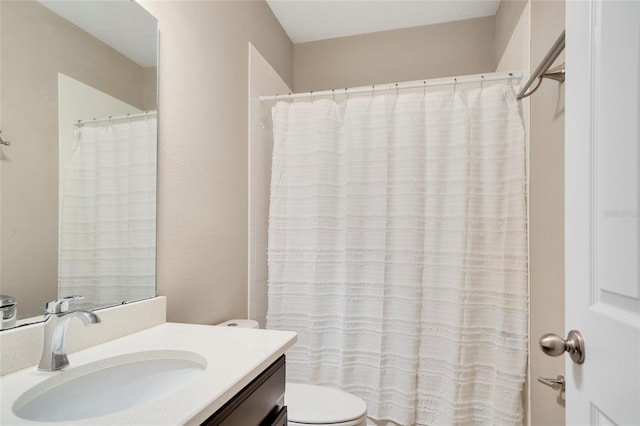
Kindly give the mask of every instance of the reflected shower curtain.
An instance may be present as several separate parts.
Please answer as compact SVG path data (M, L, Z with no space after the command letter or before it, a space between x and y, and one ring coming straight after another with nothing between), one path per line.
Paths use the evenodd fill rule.
M88 124L78 129L78 138L72 156L67 165L61 185L61 195L59 238L59 296L84 295L88 303L102 306L155 296L156 166L156 117L109 123Z
M277 104L273 109L274 143L268 249L269 277L268 328L297 331L299 341L287 354L288 380L335 386L364 398L371 418L407 425L510 425L522 423L521 395L527 359L527 239L524 129L513 89L505 84L476 89L353 98L340 103L329 100Z

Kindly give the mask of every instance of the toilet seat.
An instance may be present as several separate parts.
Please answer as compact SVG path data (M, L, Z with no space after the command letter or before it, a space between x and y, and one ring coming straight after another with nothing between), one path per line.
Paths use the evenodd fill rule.
M321 425L342 426L358 426L366 424L366 405L363 400L356 396L342 390L325 386L310 385L306 384L286 383L285 404L287 405L289 426Z

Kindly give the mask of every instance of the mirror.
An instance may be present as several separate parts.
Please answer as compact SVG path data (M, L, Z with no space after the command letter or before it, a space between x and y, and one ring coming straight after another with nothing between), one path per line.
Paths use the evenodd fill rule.
M0 6L0 136L7 144L0 145L0 293L7 297L0 297L2 328L42 320L44 302L72 294L86 296L82 302L73 306L92 309L155 296L155 275L157 84L157 20L134 1L68 1L2 0Z

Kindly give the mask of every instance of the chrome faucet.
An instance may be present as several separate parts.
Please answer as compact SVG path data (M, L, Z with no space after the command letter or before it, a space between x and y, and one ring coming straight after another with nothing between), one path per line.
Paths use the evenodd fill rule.
M45 310L47 313L45 317L44 334L44 346L40 362L38 366L38 370L45 371L53 371L61 369L69 365L69 361L65 349L65 340L66 330L69 322L72 318L77 317L81 319L86 326L90 325L100 323L100 319L95 313L83 310L79 310L69 311L69 301L83 299L83 296L69 296L60 299L45 303Z

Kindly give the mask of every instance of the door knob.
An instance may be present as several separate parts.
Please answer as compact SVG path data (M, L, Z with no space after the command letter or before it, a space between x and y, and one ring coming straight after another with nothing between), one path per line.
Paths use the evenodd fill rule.
M555 334L550 333L542 336L539 341L540 347L545 354L552 356L559 356L566 352L568 352L573 361L578 364L583 364L585 357L585 352L584 339L578 330L570 330L566 340Z

